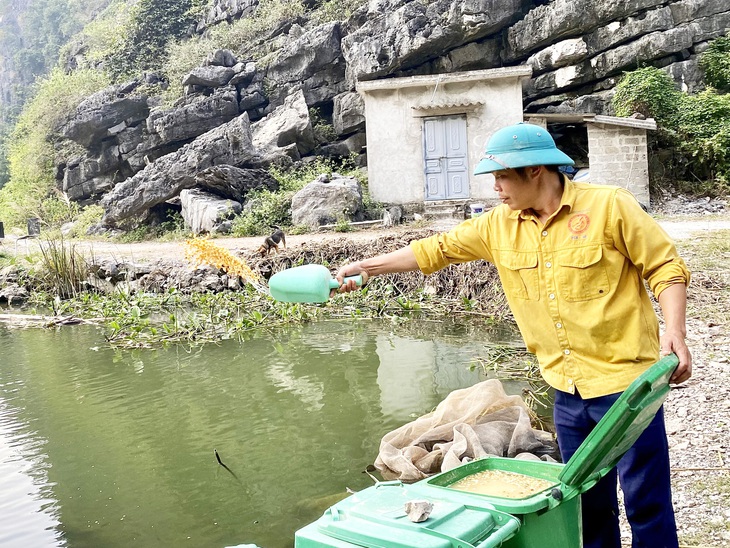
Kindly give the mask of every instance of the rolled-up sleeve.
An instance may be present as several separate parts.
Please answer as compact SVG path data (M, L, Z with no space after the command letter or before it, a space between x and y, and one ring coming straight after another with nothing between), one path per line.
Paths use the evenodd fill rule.
M657 298L668 287L675 284L689 285L691 275L684 260L679 256L674 242L655 220L642 209L632 194L622 189L618 189L614 198L611 225L615 247L635 264Z
M489 230L489 219L487 215L465 221L450 231L419 240L411 242L410 246L414 253L421 272L428 275L441 269L453 263L461 263L481 259L492 260L484 239Z

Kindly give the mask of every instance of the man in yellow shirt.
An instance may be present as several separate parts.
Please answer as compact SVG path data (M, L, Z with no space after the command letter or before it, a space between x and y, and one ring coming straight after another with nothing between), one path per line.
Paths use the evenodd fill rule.
M416 241L398 251L342 266L337 275L343 292L356 289L353 281L343 284L344 277L362 274L364 282L373 275L416 270L429 274L450 264L483 259L496 265L510 307L529 351L537 355L543 377L556 390L554 418L562 458L565 463L627 386L662 355L674 352L680 360L670 382L681 383L691 376L691 356L685 342L686 287L691 276L671 240L629 192L619 187L571 182L556 167L575 163L557 148L547 129L524 123L500 129L490 139L474 174L493 173L501 204L478 217L465 221L449 232ZM616 478L620 478L627 516L632 528L633 548L676 548L678 544L671 498L668 450L662 410L613 471L583 496L584 547L620 548ZM658 300L665 320L665 330L660 340L658 320L645 287L645 280Z

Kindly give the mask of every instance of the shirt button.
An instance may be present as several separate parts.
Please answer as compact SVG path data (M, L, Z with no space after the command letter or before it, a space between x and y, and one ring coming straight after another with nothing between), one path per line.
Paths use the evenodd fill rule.
M573 381L572 379L568 379L568 383L569 385L573 385Z
M565 349L564 352L565 355L570 355L571 351L569 349Z
M550 293L549 295L549 299L553 300L555 299L555 295L554 293Z
M546 262L546 267L549 268L553 265L552 264L551 262Z
M561 322L557 322L556 325L557 328L560 329L564 326L563 325Z
M544 237L548 235L548 233L545 229L543 232L542 230L542 236Z

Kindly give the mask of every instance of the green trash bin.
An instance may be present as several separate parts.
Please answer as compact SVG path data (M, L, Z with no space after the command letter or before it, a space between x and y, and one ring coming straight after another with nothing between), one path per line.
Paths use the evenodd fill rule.
M295 548L305 548L327 546L341 548L356 546L393 548L480 547L503 546L507 548L578 548L582 547L580 495L594 485L613 468L653 419L669 393L669 378L679 362L674 354L659 361L633 382L609 410L569 461L565 464L494 457L474 461L411 485L394 482L383 482L353 495L330 508L319 520L297 531L295 538ZM523 498L511 498L473 493L455 488L453 484L486 470L496 470L521 474L546 481L544 489ZM426 521L412 524L405 514L405 502L425 499L433 504L433 511Z
M344 548L348 547L429 548L497 548L517 532L520 526L518 519L496 509L486 501L466 501L444 494L430 492L419 484L409 485L395 481L381 483L354 494L327 510L319 520L297 531L295 537L295 548L329 547ZM423 499L427 496L434 508L427 519L419 523L410 522L405 510L406 502Z

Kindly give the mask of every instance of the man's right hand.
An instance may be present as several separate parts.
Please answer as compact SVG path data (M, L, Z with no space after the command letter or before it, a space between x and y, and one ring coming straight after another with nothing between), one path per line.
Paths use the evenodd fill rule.
M343 278L360 275L362 276L362 287L366 284L370 277L368 272L361 266L361 262L355 262L344 265L340 268L335 276L340 285L339 290L332 290L344 293L354 291L360 288L353 279L349 279L346 283Z

